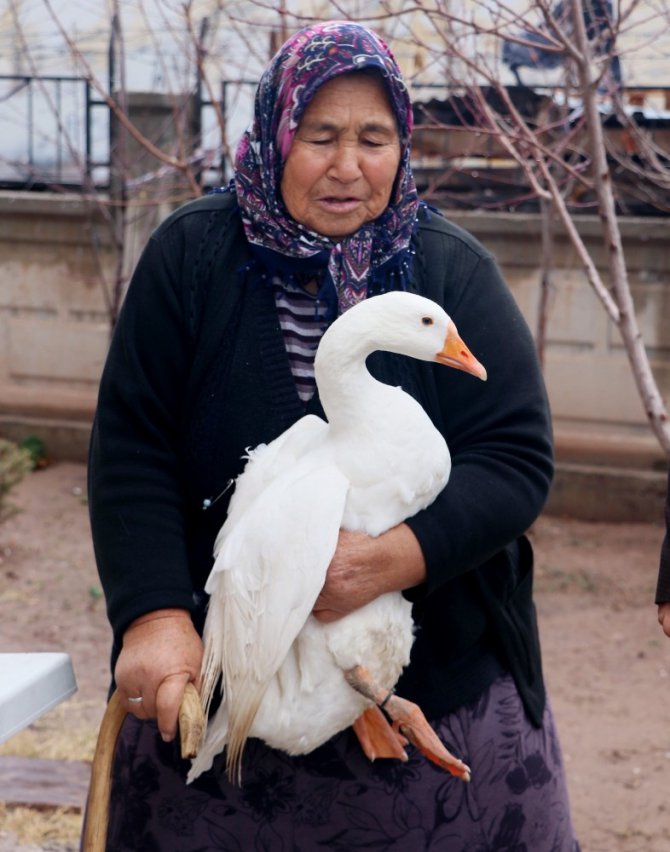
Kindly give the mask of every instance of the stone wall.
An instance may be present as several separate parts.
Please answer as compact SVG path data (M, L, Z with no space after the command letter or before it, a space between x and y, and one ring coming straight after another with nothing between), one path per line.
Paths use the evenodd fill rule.
M17 439L36 433L45 439L51 456L84 459L99 377L110 335L102 278L112 279L114 261L109 230L95 208L72 196L2 192L0 196L0 434ZM600 479L590 477L596 491L590 500L613 503L609 513L632 517L624 495L602 483L607 469L627 467L646 477L644 486L655 505L662 493L665 459L648 425L616 327L609 321L580 268L574 251L557 228L545 371L554 417L558 458L566 472L573 465L597 465ZM670 398L670 222L666 219L622 219L625 248L638 316L662 393ZM531 328L536 327L540 276L540 223L537 215L458 213L451 217L476 235L495 254ZM597 218L583 217L579 226L599 267L605 262ZM555 508L562 509L560 475L554 490ZM578 493L584 496L588 489L582 484Z

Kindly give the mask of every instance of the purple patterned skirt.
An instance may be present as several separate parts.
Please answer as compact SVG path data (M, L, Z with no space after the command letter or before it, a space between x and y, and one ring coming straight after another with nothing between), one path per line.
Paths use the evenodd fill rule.
M108 852L251 852L299 852L371 850L422 852L579 852L572 825L560 749L550 708L546 708L543 729L536 729L528 722L511 676L499 677L479 699L442 719L433 726L449 748L472 767L472 781L468 785L429 763L410 746L408 763L389 760L367 761L350 728L307 756L293 758L250 740L244 754L242 788L234 787L226 780L220 755L212 770L187 787L184 782L187 765L177 757L174 745L162 743L154 724L127 719L119 742L111 801Z

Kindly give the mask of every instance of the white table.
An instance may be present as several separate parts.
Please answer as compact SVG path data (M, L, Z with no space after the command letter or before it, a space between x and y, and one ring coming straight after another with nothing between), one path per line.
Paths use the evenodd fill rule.
M0 653L0 743L5 741L55 706L69 697L78 689L70 656L65 653Z

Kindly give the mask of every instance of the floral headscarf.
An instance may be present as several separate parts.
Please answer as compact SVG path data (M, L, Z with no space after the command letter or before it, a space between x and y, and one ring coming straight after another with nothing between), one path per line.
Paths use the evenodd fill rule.
M293 259L327 258L327 271L335 287L341 313L366 296L369 279L386 264L402 273L401 265L407 271L408 249L415 221L418 201L410 163L410 143L413 119L410 99L400 71L390 50L371 30L353 22L332 21L309 26L290 38L280 49L263 75L256 93L254 123L243 136L236 151L234 183L247 239L264 254L267 249ZM282 170L300 120L319 87L336 76L361 69L376 69L384 79L399 131L401 150L400 164L388 208L376 220L364 224L354 233L340 239L332 239L315 233L292 219L282 201L280 187Z

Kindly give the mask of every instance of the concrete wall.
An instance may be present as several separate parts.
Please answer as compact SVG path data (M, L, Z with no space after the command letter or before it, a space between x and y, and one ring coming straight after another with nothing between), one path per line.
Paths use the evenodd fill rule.
M564 459L631 464L651 469L665 467L665 459L649 426L617 328L609 319L579 265L578 258L559 224L555 225L552 282L545 360L545 375L550 395L559 448ZM650 356L655 377L665 398L670 397L670 219L632 218L621 219L624 247L638 320ZM497 258L531 328L536 331L538 317L541 239L539 219L536 215L461 213L450 216L478 237ZM579 230L597 267L605 274L606 258L597 217L584 217L579 220Z
M0 434L18 440L32 433L44 438L51 456L85 459L98 382L110 338L110 318L117 272L112 233L123 228L125 252L120 287L128 280L137 259L152 230L180 200L191 197L187 182L180 173L168 170L111 117L113 176L123 175L125 182L136 181L129 191L136 206L129 210L124 224L117 220L123 186L113 178L109 196L116 201L105 208L74 195L0 192ZM177 153L181 142L187 145L195 129L192 97L171 97L154 93L128 92L125 107L136 128L166 151Z
M95 211L76 197L10 193L0 193L0 434L19 440L31 433L45 437L51 456L84 459L99 377L108 342L108 324L100 269L110 278L114 260L107 227ZM609 469L626 467L646 477L644 487L655 505L663 491L666 462L647 423L617 331L592 292L567 240L557 233L546 359L546 375L555 422L558 457L567 472L571 465L597 465L599 479L589 478L595 491L589 499L603 506L609 501L608 515L634 516L619 485L605 485L603 479ZM623 219L622 225L636 308L662 392L670 398L670 221L659 219ZM532 329L536 326L540 271L540 223L535 215L458 213L451 216L478 237L495 254ZM579 226L599 267L604 261L596 218L583 218ZM561 498L562 480L559 475L554 491L554 506L559 512L567 499ZM588 490L583 483L578 492L585 500ZM568 494L574 511L575 494Z
M110 330L102 281L111 280L114 262L109 229L97 209L75 196L4 192L0 194L0 434L16 440L35 433L45 438L53 456L85 458L89 427L94 408L98 382L108 344Z
M545 374L553 413L558 465L546 511L596 521L663 521L667 461L650 429L616 325L609 320L579 265L578 257L560 227L555 227L552 282L545 355ZM621 219L624 247L637 316L660 390L666 401L670 393L670 219L630 218ZM536 330L540 287L541 225L537 216L469 213L451 216L478 237L497 258L531 328ZM604 273L606 260L597 217L581 217L578 227L598 268Z

